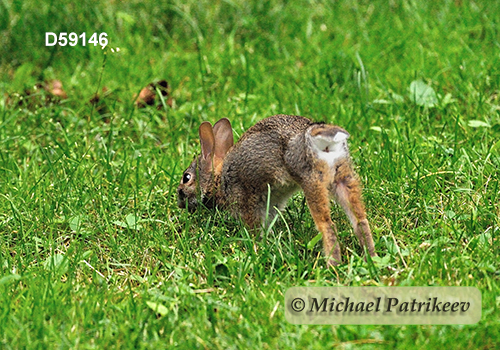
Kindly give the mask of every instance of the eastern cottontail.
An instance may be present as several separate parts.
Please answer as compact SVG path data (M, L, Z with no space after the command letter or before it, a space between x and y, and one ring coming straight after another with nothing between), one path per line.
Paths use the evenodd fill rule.
M200 202L209 207L218 207L227 209L235 216L240 216L249 227L254 228L265 224L269 187L271 192L268 221L277 213L275 208L282 210L291 195L302 188L316 226L323 236L324 253L328 258L328 265L335 265L341 261L340 249L335 226L330 217L330 198L332 194L345 211L361 244L365 247L371 256L376 255L372 237L361 196L360 182L352 169L346 139L350 136L343 128L322 123L315 123L304 117L284 115L275 115L262 120L245 132L237 143L233 146L233 134L230 122L225 118L221 119L212 127L209 122L204 122L198 127L202 153L190 165L184 173L177 191L179 207L194 211Z

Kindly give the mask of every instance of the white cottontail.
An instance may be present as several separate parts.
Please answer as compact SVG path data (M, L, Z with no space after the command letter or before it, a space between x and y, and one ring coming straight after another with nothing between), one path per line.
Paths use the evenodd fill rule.
M346 140L350 135L342 128L322 123L315 123L304 117L284 115L275 115L262 120L245 132L237 143L233 146L233 134L230 122L225 118L221 119L212 127L209 122L204 122L198 127L202 153L190 165L184 173L177 191L179 207L193 212L200 202L209 208L217 207L229 210L235 216L239 216L252 229L264 224L268 202L268 187L271 191L268 219L277 214L275 207L282 211L289 197L301 188L304 192L307 203L317 228L323 235L324 254L328 257L328 265L335 265L341 262L340 248L337 238L335 226L330 217L330 199L332 195L345 211L361 244L372 257L376 255L373 241L361 195L360 183L352 168Z

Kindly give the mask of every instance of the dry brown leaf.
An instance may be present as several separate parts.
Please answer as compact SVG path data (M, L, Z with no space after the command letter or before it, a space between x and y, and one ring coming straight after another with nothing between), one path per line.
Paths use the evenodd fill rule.
M62 82L59 80L55 79L45 83L43 87L45 91L46 91L54 96L59 98L62 99L67 99L67 95L65 91L64 91L62 87Z
M167 81L161 80L162 81L154 82L149 84L141 90L139 94L135 100L135 105L139 108L143 108L149 105L150 106L157 104L157 108L159 109L162 107L161 102L156 102L156 96L157 94L156 89L158 89L163 97L167 97L169 94L169 86ZM169 97L166 103L171 107L172 105L172 101Z

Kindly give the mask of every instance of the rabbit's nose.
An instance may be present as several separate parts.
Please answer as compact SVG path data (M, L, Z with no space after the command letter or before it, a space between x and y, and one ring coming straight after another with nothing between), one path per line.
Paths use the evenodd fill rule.
M177 202L179 207L181 208L185 208L185 203L186 195L182 189L178 188L177 192L178 198Z

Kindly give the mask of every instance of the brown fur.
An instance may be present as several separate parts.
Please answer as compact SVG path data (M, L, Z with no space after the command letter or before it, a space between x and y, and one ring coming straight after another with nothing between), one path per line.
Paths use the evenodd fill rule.
M205 121L200 128L200 138L203 152L189 167L184 174L178 189L178 203L181 208L187 207L191 211L195 210L200 198L205 205L212 207L217 206L228 210L235 216L239 216L251 228L267 225L277 213L275 206L279 210L283 209L289 197L298 190L302 189L312 216L318 229L323 235L324 252L328 258L328 265L334 265L342 261L335 226L330 217L330 198L334 197L346 213L361 244L372 257L376 255L372 236L366 216L359 181L351 166L347 145L343 140L348 136L347 132L338 126L314 123L305 117L282 115L277 115L262 120L248 130L233 147L232 127L227 119L222 119L212 127ZM331 140L339 133L344 135L340 142L326 145L322 140ZM269 185L271 190L268 222L265 222ZM329 158L335 154L341 154L339 158ZM322 154L325 159L320 158L317 154Z

